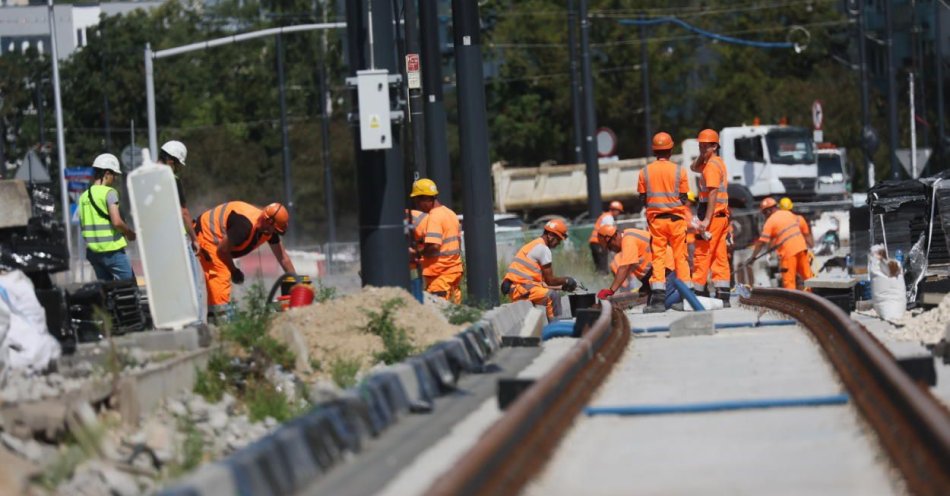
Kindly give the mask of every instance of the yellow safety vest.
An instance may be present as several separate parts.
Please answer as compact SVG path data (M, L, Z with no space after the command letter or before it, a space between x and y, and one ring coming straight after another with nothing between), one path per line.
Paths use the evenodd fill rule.
M107 196L110 191L116 191L112 187L101 185L93 185L79 197L79 213L82 236L89 250L99 253L116 251L127 246L127 242L123 234L113 227L109 214L109 207L107 203Z

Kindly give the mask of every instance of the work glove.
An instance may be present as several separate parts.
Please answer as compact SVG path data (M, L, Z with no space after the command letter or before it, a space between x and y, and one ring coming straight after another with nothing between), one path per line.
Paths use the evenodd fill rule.
M608 288L604 288L598 292L597 297L600 300L605 300L614 294L614 291Z
M562 290L566 292L572 292L576 290L578 285L577 281L571 277L566 277L564 282L561 287Z
M245 275L241 270L236 268L231 273L231 281L236 284L243 284L245 280Z

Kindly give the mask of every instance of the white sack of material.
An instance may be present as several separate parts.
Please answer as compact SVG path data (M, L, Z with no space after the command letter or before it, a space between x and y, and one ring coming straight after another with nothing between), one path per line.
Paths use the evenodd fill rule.
M882 246L874 245L869 256L869 271L871 278L872 300L874 310L881 318L890 321L899 321L903 316L906 309L906 287L902 269L896 260L887 259Z
M0 273L0 295L9 311L9 324L6 332L0 339L0 360L3 360L5 368L38 372L47 368L51 362L61 356L61 348L59 343L47 330L45 311L37 299L32 282L22 271Z

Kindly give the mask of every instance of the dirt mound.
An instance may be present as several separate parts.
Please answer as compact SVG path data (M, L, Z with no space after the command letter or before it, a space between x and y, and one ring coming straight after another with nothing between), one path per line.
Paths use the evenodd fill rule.
M945 334L947 326L950 322L950 293L941 300L937 307L925 312L913 316L908 312L900 323L904 326L889 333L896 339L914 341L918 341L929 344L937 343Z
M367 333L363 329L368 321L367 311L379 311L384 303L396 298L403 303L394 313L393 322L406 331L413 345L421 350L436 342L452 336L462 330L462 326L451 325L435 305L421 305L406 291L400 288L389 288L366 287L356 293L306 307L292 309L276 316L271 324L270 334L288 344L297 355L296 370L309 381L329 376L333 364L340 360L358 360L362 371L374 366L373 355L383 350L383 345L380 337Z

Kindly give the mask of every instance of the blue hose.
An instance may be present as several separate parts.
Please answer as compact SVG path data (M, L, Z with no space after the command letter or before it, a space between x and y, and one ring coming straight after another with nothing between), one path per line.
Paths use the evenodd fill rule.
M585 412L588 416L603 415L648 415L713 412L753 409L792 407L803 407L846 404L849 400L849 396L845 394L838 395L790 398L755 399L751 400L734 400L674 405L644 405L593 407L586 407Z
M676 286L677 290L695 311L705 311L705 309L690 288L676 277L671 277L667 279L672 281L675 286Z
M771 320L767 321L743 322L719 323L714 324L715 329L727 329L755 327L797 325L797 321L793 320ZM671 326L653 326L642 328L632 328L632 332L636 334L645 333L651 333L668 332Z
M543 341L559 337L572 337L574 330L574 321L557 321L547 325L543 328L541 337Z

